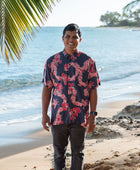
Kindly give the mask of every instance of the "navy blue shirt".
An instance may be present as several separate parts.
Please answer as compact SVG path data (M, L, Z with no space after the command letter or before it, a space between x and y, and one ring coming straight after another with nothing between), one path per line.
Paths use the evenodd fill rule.
M51 113L51 123L54 125L67 124L76 123L82 125L80 126L84 126L87 119L89 115L89 93L90 89L92 89L97 88L100 83L99 77L97 72L95 63L93 59L87 55L81 52L77 51L72 54L74 55L69 55L65 50L63 51L58 53L52 56L46 61L44 69L44 85L49 88L52 88L52 92Z

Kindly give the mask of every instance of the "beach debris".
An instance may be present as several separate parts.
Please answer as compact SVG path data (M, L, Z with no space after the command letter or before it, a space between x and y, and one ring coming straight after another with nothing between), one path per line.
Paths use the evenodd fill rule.
M140 101L137 103L132 104L134 105L129 105L125 107L122 111L120 111L117 115L113 116L113 119L126 119L130 120L130 123L133 123L133 119L140 119Z
M43 157L46 158L50 156L52 154L48 154Z
M52 149L52 147L50 146L45 148L47 149L45 150L47 150L51 151Z
M101 160L99 161L97 161L94 163L93 164L87 163L84 164L84 168L82 169L87 170L108 170L112 169L112 165L114 164L107 161Z
M100 139L96 140L96 143L100 143L104 141L103 139Z
M88 139L111 139L119 137L122 137L122 133L119 130L120 130L119 125L120 127L132 132L131 135L140 136L140 131L138 130L140 127L140 100L139 102L132 105L129 105L127 106L123 109L119 113L115 115L111 118L101 117L97 117L96 120L96 127L93 131L93 132L87 134L86 137ZM113 131L113 126L116 125L118 126L118 130L114 130ZM135 129L135 131L133 131L131 130ZM98 140L97 142L99 142Z
M119 157L120 156L119 151L115 151L114 154L115 157Z
M34 166L33 169L36 170L37 166Z
M92 132L87 134L86 137L88 139L92 139L90 138L95 139L111 139L123 136L121 134L121 133L115 130L110 129L109 127L103 126L96 126L95 130ZM97 142L101 142L103 141L99 141Z
M107 159L107 158L99 160L95 161L97 162L91 163L85 163L84 166L84 170L110 170L108 169L117 170L138 170L140 167L140 151L132 152L134 153L129 154L129 152L125 153L122 153L125 155L122 157L121 153L120 156L118 151L115 151L113 157Z
M68 152L66 153L66 157L68 157L72 156L72 154Z

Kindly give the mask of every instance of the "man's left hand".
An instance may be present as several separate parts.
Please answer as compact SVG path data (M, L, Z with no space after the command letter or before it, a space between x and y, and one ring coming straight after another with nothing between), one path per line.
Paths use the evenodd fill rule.
M87 133L88 133L92 132L95 128L96 127L95 116L94 115L90 115L88 118L86 125L88 126L88 128Z

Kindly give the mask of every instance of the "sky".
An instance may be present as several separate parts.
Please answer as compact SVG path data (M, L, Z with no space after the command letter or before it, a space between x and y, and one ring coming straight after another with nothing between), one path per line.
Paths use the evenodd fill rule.
M108 10L110 12L114 12L116 11L120 13L122 13L122 8L127 4L133 0L61 0L58 4L56 1L56 6L53 6L53 8L52 13L49 13L49 17L45 25L46 26L64 26L70 23L76 23L80 26L88 26L92 27L102 25L102 22L100 22L100 16L105 14Z

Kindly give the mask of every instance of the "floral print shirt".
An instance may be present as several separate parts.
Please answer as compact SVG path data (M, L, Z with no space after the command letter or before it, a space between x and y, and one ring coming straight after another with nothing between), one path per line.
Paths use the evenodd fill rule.
M52 88L52 92L51 113L51 124L54 125L67 124L76 123L82 125L80 126L84 126L89 114L89 90L92 89L97 88L99 84L100 86L100 81L94 60L92 58L85 54L81 52L77 51L72 54L74 55L69 55L64 49L63 51L56 54L52 56L46 61L44 69L44 75L43 82L44 80L44 85L49 88Z

